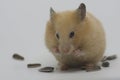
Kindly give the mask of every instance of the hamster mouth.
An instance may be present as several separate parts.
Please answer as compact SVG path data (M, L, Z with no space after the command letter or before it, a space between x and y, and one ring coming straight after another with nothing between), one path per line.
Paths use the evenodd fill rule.
M65 47L65 48L67 47L63 46L58 46L58 49L56 49L60 52L58 53L67 54L75 53L77 51L81 51L83 49L80 47L76 47L73 45L69 45L69 47L66 48L69 50L65 50L65 52L63 48Z

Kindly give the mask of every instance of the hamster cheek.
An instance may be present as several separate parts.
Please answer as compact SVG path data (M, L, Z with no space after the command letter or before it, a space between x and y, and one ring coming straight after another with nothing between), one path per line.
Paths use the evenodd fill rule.
M53 53L60 53L58 47L53 47L52 50Z

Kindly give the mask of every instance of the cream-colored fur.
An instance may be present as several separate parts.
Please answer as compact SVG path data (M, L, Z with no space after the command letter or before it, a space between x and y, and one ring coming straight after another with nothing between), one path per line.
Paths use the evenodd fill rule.
M90 63L97 64L101 59L104 53L105 49L105 34L102 26L98 19L97 19L91 14L87 12L86 13L85 19L81 20L80 21L79 16L76 12L76 10L74 11L68 11L56 13L52 16L53 18L48 21L46 26L46 30L45 39L47 48L52 52L55 57L60 63L65 64L72 66L81 64L86 63ZM77 57L73 55L75 54L68 54L70 55L63 53L54 53L52 50L52 48L57 47L61 48L65 46L71 46L70 48L70 52L68 53L73 53L71 52L75 49L80 49L81 51L84 55ZM69 34L72 30L73 31L75 32L75 36L71 39L69 38ZM58 32L60 36L60 39L58 40L55 35L56 33L57 32Z

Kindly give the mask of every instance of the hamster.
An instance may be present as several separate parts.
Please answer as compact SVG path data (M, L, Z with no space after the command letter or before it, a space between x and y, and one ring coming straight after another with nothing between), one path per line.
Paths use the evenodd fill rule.
M64 70L69 68L70 67L77 67L83 65L89 66L88 67L97 65L98 63L102 58L105 51L106 43L105 37L105 33L102 25L100 21L94 16L90 13L86 11L86 5L83 3L81 3L79 7L76 9L72 11L55 12L51 7L50 10L50 19L47 23L46 25L45 40L46 45L50 52L54 55L56 59L59 63L61 67L61 70Z

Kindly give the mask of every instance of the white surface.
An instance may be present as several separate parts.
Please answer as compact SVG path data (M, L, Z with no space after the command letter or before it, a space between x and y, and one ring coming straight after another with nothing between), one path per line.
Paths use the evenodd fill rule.
M51 6L57 11L72 10L77 8L81 2L82 2L86 3L87 7L87 9L100 19L104 26L106 33L107 40L107 44L106 55L115 54L120 55L120 36L119 38L120 30L120 0L58 0L8 0L0 0L0 80L76 80L91 80L99 80L103 79L108 80L120 80L120 59L118 58L117 60L111 61L111 66L108 68L104 68L100 71L87 73L87 72L82 71L62 72L58 70L54 70L56 71L52 73L44 73L38 72L38 68L36 69L28 69L26 66L27 63L31 63L38 62L42 64L42 67L47 66L51 66L55 67L57 66L57 62L45 46L44 41L45 26L47 21L49 18L49 9ZM14 53L18 53L24 56L25 57L25 61L16 61L12 59L12 54Z

